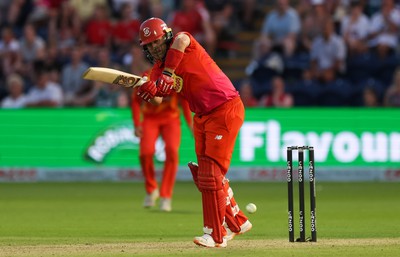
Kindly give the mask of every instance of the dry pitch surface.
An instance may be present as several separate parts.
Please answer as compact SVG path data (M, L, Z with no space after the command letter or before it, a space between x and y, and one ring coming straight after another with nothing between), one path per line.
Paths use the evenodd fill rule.
M175 256L199 256L204 255L206 250L208 256L223 256L227 255L231 256L262 256L263 251L267 255L274 253L281 252L281 255L274 254L269 256L304 256L300 253L305 250L310 250L307 255L309 256L376 256L376 252L381 252L380 256L393 256L392 253L400 253L400 238L381 238L377 239L329 239L321 240L316 243L292 243L282 240L234 240L229 243L228 248L222 249L208 249L197 246L191 242L175 242L119 243L89 244L73 245L75 244L54 245L14 246L4 246L0 247L0 257L33 256L41 256L45 257L50 256ZM386 255L384 250L388 248L399 249ZM361 249L356 255L350 250L353 248ZM234 253L239 251L238 255Z

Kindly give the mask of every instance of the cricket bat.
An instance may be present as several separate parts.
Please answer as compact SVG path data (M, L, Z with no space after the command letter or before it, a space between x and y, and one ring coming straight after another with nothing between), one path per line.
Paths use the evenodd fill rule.
M132 87L132 88L140 86L148 80L147 76L143 77L114 69L102 67L90 67L84 72L82 76L84 79L104 82L106 83L120 85L128 88Z

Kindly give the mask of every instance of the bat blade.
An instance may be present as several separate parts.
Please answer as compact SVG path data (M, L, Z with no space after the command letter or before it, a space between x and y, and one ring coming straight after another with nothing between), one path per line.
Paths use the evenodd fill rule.
M143 77L114 69L102 67L90 67L84 72L82 76L84 79L104 82L110 84L114 84L126 87L135 87L140 86L147 81L147 77Z

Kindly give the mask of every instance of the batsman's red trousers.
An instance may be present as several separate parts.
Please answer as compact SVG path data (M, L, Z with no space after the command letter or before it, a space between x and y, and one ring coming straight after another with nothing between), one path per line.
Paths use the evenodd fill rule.
M245 112L243 104L240 97L236 97L213 110L210 114L201 116L195 115L194 118L194 129L195 147L197 156L205 156L214 160L219 166L223 174L226 175L230 165L236 139L240 129L244 121L244 116Z

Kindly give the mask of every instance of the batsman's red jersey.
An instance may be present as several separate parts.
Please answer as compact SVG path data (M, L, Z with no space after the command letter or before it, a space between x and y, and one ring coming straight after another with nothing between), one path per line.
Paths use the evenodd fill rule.
M184 33L190 37L191 43L185 50L183 59L175 71L175 74L179 76L183 79L183 87L181 92L188 102L190 107L191 111L199 115L203 115L208 113L215 108L228 101L238 96L239 94L229 79L216 64L213 59L209 56L201 45L189 34L184 32L181 32L177 34ZM162 63L156 63L150 78L155 82L161 74L164 67Z

